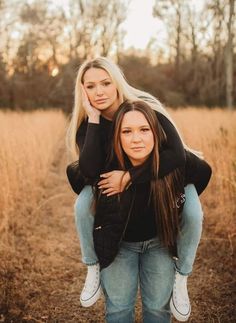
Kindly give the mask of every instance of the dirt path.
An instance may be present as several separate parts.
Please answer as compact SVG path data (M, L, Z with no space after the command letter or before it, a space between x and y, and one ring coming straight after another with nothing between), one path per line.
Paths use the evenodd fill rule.
M61 148L51 169L44 191L44 197L37 208L27 218L22 229L15 234L16 244L16 250L7 254L3 252L4 258L0 266L2 283L0 317L0 322L46 322L51 323L94 322L104 322L104 309L103 300L99 300L92 308L85 309L80 306L79 297L85 275L85 268L80 262L80 252L74 224L73 211L74 196L69 187L65 175L65 159L62 147ZM233 288L235 291L235 275L233 275L232 256L232 247L228 240L211 240L203 238L209 233L208 223L206 219L204 232L193 274L189 279L189 290L192 303L192 314L189 322L203 323L214 322L236 322L236 315L234 311ZM136 321L141 322L139 308ZM215 211L207 206L207 213Z

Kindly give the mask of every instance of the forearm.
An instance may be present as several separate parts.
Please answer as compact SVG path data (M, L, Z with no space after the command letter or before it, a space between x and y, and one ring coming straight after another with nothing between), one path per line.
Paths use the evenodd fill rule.
M154 179L158 179L153 171L152 165L150 161L148 161L145 165L134 167L129 168L129 172L131 179L132 183L138 184L141 183L148 182ZM158 178L161 179L176 169L182 167L184 167L181 158L176 161L174 161L170 160L174 157L172 152L168 150L167 152L166 150L159 154L162 156L162 160L160 156L160 162L158 174ZM184 165L185 163L185 157L184 159ZM166 159L167 161L164 160Z
M171 150L164 150L160 155L160 162L159 167L158 178L162 179L164 177L176 169L180 167L183 167L185 163L185 155L184 150L181 149L179 152L175 152Z
M83 146L80 154L79 163L80 168L81 172L85 177L89 178L93 178L97 177L100 173L103 165L104 163L104 159L101 146L100 129L100 128L99 124L93 123L88 123L86 134Z
M190 183L194 184L199 195L202 193L207 186L210 180L212 174L212 170L210 166L206 161L199 158L195 155L190 152L186 152L187 160L186 158L185 179L185 184L189 184Z
M157 117L166 135L166 143L164 147L163 151L160 152L159 157L159 167L158 178L162 178L170 173L174 170L185 165L186 158L185 155L185 151L183 146L182 141L175 127L165 116L158 113Z

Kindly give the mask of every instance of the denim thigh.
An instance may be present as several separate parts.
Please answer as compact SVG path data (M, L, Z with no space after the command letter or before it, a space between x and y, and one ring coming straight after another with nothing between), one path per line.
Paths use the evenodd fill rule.
M198 246L201 238L203 217L203 213L201 203L195 187L193 184L188 184L185 188L186 199L183 210L181 216L181 227L177 243L178 251L178 255L179 259L176 261L176 265L177 269L181 274L186 275L191 274L192 270L195 259Z
M101 280L106 302L106 322L113 323L119 322L122 323L130 323L134 321L134 310L138 286L139 257L139 253L131 249L125 247L125 243L122 243L118 254L112 264L106 268L101 271Z
M102 270L101 275L102 285L106 301L106 321L109 323L117 322L130 323L134 321L134 310L137 294L138 286L140 283L141 294L143 306L143 317L145 323L150 323L155 322L166 323L170 322L169 301L172 290L174 278L174 263L167 250L161 244L157 238L142 242L122 242L120 250L113 263L108 267Z
M174 262L167 248L163 246L158 239L154 239L149 242L145 251L140 254L140 285L143 308L143 314L144 322L161 322L165 323L170 322L169 300L171 296L174 280L174 275L175 271L174 266Z
M83 189L77 198L74 207L75 215L75 219L76 229L79 237L81 250L82 258L83 263L90 265L97 263L98 261L96 254L94 249L93 236L94 216L93 203L94 198L91 186L87 185Z

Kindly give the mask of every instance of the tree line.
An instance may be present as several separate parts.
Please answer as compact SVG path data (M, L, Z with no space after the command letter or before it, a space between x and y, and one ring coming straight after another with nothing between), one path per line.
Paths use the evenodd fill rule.
M67 5L62 6L55 2L47 0L36 1L0 0L0 107L7 107L13 109L32 109L37 108L60 107L69 113L73 104L73 94L76 73L80 64L86 59L98 55L109 56L120 65L128 81L133 85L141 89L149 91L167 105L172 106L202 105L207 106L225 106L232 108L236 104L235 41L236 20L235 15L235 0L205 0L201 11L194 6L194 1L180 0L156 0L153 7L153 16L161 22L165 28L167 37L165 47L161 48L158 42L158 34L150 41L146 49L142 51L131 49L125 52L123 40L125 33L122 25L129 13L129 7L126 0L80 0L76 1L68 0Z

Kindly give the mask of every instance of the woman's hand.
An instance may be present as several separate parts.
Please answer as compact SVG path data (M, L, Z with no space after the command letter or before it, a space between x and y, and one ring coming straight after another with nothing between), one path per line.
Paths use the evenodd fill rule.
M94 123L99 123L99 119L100 117L101 111L100 111L92 106L90 103L89 99L83 85L81 84L82 99L82 103L89 120L87 121Z
M102 189L102 194L107 194L107 196L111 196L119 193L123 191L131 179L128 170L127 172L118 170L116 170L106 173L100 175L101 178L103 178L98 184L99 189Z

